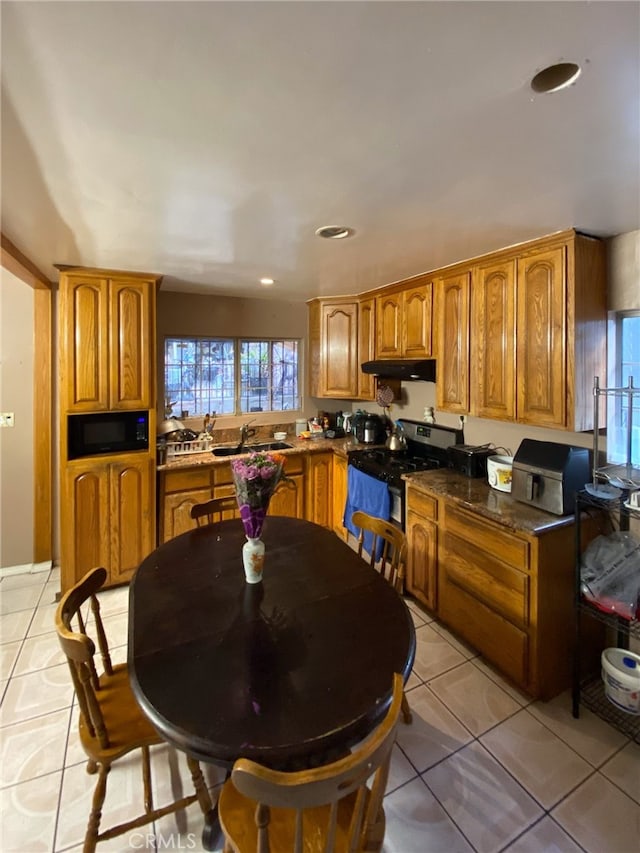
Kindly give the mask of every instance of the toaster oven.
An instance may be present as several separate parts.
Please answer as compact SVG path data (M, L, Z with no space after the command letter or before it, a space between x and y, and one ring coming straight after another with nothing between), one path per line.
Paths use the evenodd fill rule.
M496 449L487 445L475 446L463 444L449 446L447 450L448 460L448 467L470 478L479 478L486 477L487 473L487 458L496 453Z

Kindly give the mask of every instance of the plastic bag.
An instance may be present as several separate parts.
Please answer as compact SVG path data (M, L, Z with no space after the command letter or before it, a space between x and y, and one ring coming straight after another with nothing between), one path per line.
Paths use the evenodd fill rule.
M627 531L618 531L606 536L599 536L591 542L583 554L581 568L581 590L584 596L605 612L614 613L627 619L636 618L638 611L638 603L640 596L640 541Z

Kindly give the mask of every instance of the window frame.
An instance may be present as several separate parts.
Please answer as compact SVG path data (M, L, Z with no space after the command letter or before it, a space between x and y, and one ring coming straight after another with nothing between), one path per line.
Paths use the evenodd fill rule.
M295 336L222 336L191 334L165 334L163 341L162 384L164 401L171 400L173 392L167 392L167 341L192 342L233 343L234 390L233 395L233 412L215 412L215 418L245 418L249 416L280 416L284 414L296 415L303 411L303 339ZM242 411L243 394L242 389L242 348L244 344L256 344L264 343L270 345L274 343L294 343L296 347L296 367L297 407L289 409L269 409L256 412ZM188 418L202 418L207 412L189 411ZM173 417L180 417L183 403L180 399ZM267 390L269 397L274 399L270 384ZM271 368L269 375L270 381L273 373Z
M611 312L610 316L609 363L609 387L617 389L627 388L631 373L624 374L622 337L624 320L631 318L640 318L640 309L630 309ZM608 400L607 411L607 461L619 464L627 463L628 447L626 442L624 448L620 445L621 436L627 437L624 410L629 403L629 397L621 393L617 393ZM640 389L640 381L634 376L634 388ZM640 414L632 419L634 424L640 424ZM640 405L633 403L633 412L640 411ZM637 446L631 457L636 465ZM635 365L635 361L630 364Z

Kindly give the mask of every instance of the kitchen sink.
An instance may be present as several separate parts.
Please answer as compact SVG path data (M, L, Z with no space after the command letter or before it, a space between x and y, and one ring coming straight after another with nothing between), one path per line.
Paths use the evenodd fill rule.
M261 452L262 451L291 449L294 446L286 442L274 441L270 442L251 445L247 445L240 451L238 451L238 445L232 446L226 446L214 448L211 452L215 456L223 457L237 455L239 453Z

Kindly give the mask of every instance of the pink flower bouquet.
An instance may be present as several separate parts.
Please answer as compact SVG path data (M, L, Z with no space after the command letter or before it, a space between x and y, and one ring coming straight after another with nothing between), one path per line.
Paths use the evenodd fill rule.
M231 467L234 480L236 495L241 517L247 537L254 540L260 537L271 497L283 476L284 457L276 453L251 453L248 458L238 459L231 462Z

